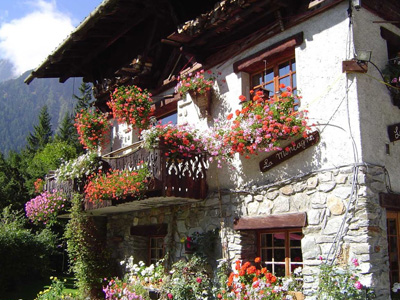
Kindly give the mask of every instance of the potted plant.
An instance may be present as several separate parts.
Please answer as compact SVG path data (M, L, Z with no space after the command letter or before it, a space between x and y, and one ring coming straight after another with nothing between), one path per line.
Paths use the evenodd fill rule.
M388 85L387 86L392 98L392 103L400 108L400 57L396 57L396 58L389 61L389 62L383 71L383 76L385 81Z
M144 147L150 150L153 149L164 149L164 155L172 159L177 158L187 157L194 153L200 153L204 151L198 135L199 135L197 130L189 126L168 124L163 125L159 124L141 132L144 143Z
M79 135L79 140L86 149L93 150L107 142L107 136L110 130L110 124L108 121L108 115L102 113L97 109L91 108L83 109L76 115L74 127L75 126Z
M203 114L210 111L211 97L211 91L214 84L214 78L211 76L212 72L210 71L206 72L209 76L206 77L204 70L200 70L195 73L191 73L183 74L178 77L178 83L175 88L175 92L180 94L184 98L188 92L192 99L199 108L201 113Z
M231 122L230 128L223 136L223 140L224 146L230 148L231 153L238 153L247 157L248 159L250 154L254 154L258 151L263 151L267 152L277 150L281 150L281 141L302 134L306 136L309 128L307 125L306 111L299 111L296 107L300 101L300 97L292 93L292 88L281 84L281 89L279 93L273 97L265 99L263 91L251 92L253 96L252 101L247 101L245 96L238 97L243 104L242 109L228 115L227 119Z
M84 191L86 200L93 203L98 203L106 200L110 200L114 199L118 200L122 200L128 197L133 197L140 199L144 194L148 187L148 178L150 175L147 166L144 165L136 170L128 171L130 170L113 170L104 174L100 169L97 174L92 175L89 179Z
M129 86L121 86L115 89L111 96L111 100L106 103L112 111L112 113L119 123L127 123L131 125L135 128L139 129L139 133L140 131L149 127L150 122L150 118L155 109L152 106L152 95L147 90L143 90L139 87L135 85Z

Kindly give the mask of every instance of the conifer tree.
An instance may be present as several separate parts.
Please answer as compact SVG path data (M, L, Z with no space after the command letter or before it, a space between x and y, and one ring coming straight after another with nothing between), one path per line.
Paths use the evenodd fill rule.
M76 104L75 103L74 111L75 109L74 115L76 115L76 113L80 112L81 109L85 109L88 108L93 100L92 93L92 88L90 84L83 82L79 88L80 95L75 95L74 93L73 97L77 100L78 100Z
M39 116L39 124L34 127L34 132L29 134L27 138L27 148L28 152L33 153L37 152L39 150L43 149L47 143L51 141L52 134L53 134L51 126L51 118L48 112L47 106L46 105L42 107Z
M67 144L73 145L77 152L79 154L84 152L84 149L82 145L79 141L79 139L77 131L74 125L74 119L73 115L67 112L66 112L60 124L59 125L58 132L55 138L58 141L64 141L69 143Z

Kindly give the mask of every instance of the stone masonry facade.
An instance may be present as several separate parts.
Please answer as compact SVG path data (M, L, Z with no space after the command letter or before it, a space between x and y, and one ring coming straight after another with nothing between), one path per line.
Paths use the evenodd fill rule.
M186 205L165 207L108 216L107 235L113 250L113 257L117 262L131 256L138 260L142 260L145 249L143 238L129 235L131 226L145 225L168 224L168 233L165 240L165 248L174 254L173 261L185 255L183 245L180 240L196 231L203 232L216 228L220 229L220 238L215 259L225 258L233 262L248 256L251 260L256 254L256 236L254 231L234 231L233 226L234 220L241 217L264 216L297 212L306 212L308 224L303 228L302 251L303 259L304 293L307 299L314 299L318 284L317 275L321 256L324 260L334 250L338 255L337 262L347 262L356 257L360 263L362 284L373 287L378 299L389 299L389 273L386 225L386 211L379 206L379 193L386 191L384 168L364 165L355 168L349 167L318 172L271 185L254 187L248 191L225 191L211 193L206 200ZM335 239L340 242L334 244ZM338 237L338 232L343 232Z

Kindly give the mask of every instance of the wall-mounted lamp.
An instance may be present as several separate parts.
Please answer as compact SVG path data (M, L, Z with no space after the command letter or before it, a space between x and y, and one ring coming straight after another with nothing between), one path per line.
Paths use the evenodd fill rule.
M366 62L370 62L371 58L372 52L371 50L358 50L356 54L356 59L359 61Z

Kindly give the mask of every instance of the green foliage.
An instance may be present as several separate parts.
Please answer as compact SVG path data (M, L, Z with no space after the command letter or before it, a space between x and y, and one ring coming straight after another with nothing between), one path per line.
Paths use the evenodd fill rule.
M74 93L73 97L77 100L77 102L74 108L74 115L75 115L83 109L88 109L93 101L92 92L92 87L89 83L82 82L79 88L80 95L75 95Z
M82 199L80 194L75 194L72 200L71 218L66 227L65 233L65 237L67 241L67 250L70 260L70 270L74 273L80 293L83 295L89 295L94 298L101 294L102 286L102 279L109 276L109 252L106 250L104 237L102 237L92 217L87 216L82 213Z
M357 270L358 264L357 258L352 260L352 265L340 266L327 263L321 263L320 268L318 292L319 298L317 299L361 299L370 299L374 298L373 292L361 284L357 274L359 270Z
M24 179L22 175L19 171L17 167L13 167L13 162L5 159L3 155L0 152L0 210L9 205L12 205L13 209L17 209L19 210L23 209L24 204L28 195L27 191L24 185Z
M36 300L48 300L73 299L72 294L67 292L65 286L65 284L66 280L62 281L57 278L58 277L49 277L52 281L51 285L46 289L40 292L39 293L35 299Z
M203 257L193 255L188 261L184 260L180 260L172 265L171 271L169 273L171 274L162 287L162 299L170 299L179 300L212 299L212 273L211 268Z
M5 207L0 216L0 290L12 289L18 282L25 280L30 279L43 275L49 271L50 257L53 253L57 239L55 235L49 230L45 229L39 233L33 233L31 230L24 228L25 220L22 214L13 210L9 207Z
M75 147L77 151L77 153L83 153L84 150L83 147L79 141L79 138L78 133L74 125L74 117L68 112L66 112L64 116L59 125L57 135L56 133L55 140L58 141L63 141Z
M33 183L37 178L43 178L51 170L55 170L59 168L63 161L67 161L76 157L77 155L75 147L67 142L60 141L60 142L55 141L47 144L43 149L35 154L31 161L28 162L27 171L30 177L27 181L27 187L32 194L34 188Z
M46 144L50 142L53 134L51 126L51 118L48 112L47 106L45 104L42 108L39 115L39 124L34 127L34 132L29 134L27 138L27 146L28 152L34 153L44 148Z

